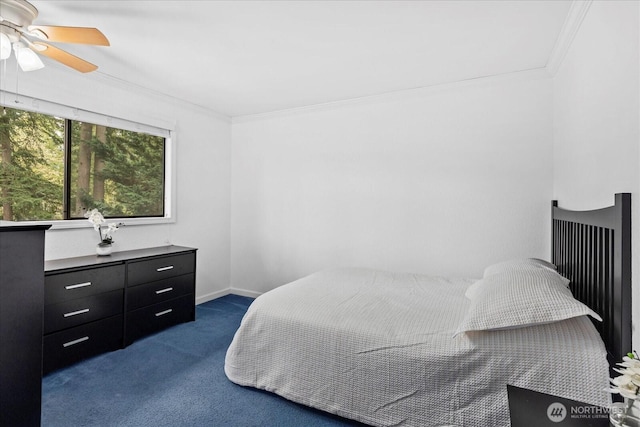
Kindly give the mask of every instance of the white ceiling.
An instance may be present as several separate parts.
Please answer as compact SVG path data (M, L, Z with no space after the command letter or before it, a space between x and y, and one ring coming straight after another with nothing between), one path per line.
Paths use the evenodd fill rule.
M98 27L109 39L111 47L62 44L58 46L98 65L97 77L110 78L187 101L231 117L282 110L520 71L542 68L547 64L571 6L570 1L203 1L32 0L40 14L34 24ZM48 59L43 58L47 66L55 66Z

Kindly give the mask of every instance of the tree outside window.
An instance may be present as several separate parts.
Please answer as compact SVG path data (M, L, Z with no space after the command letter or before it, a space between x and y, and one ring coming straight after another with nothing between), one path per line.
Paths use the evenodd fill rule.
M164 177L165 141L163 137L83 122L76 121L5 107L0 117L0 217L6 221L57 220L83 218L87 209L98 208L106 217L164 217Z

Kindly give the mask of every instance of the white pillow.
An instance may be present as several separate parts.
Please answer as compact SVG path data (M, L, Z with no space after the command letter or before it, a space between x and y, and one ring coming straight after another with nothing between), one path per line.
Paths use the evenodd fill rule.
M483 277L508 271L523 269L538 268L546 268L556 272L557 268L554 264L547 261L535 258L524 258L522 259L516 259L500 262L486 267L484 271Z
M454 336L464 332L503 329L509 329L553 322L584 315L589 315L602 322L600 316L583 304L575 299L567 286L568 280L546 268L507 271L490 275L472 285L476 289L472 293L471 304L468 312L456 331Z
M525 258L523 259L517 259L505 261L491 265L485 268L483 276L485 278L492 275L513 271L527 271L533 269L545 269L553 272L559 276L565 281L567 288L569 285L570 281L566 280L556 272L556 266L549 262L535 258ZM468 299L472 299L477 289L477 281L466 289L465 295Z

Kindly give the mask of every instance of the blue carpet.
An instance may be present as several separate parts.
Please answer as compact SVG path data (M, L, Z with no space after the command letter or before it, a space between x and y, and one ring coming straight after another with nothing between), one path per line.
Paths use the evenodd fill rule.
M252 299L233 294L196 306L196 321L179 325L138 341L124 349L104 354L49 374L43 379L42 426L134 426L138 427L177 426L302 426L308 427L355 426L360 424L296 404L271 393L236 385L228 380L224 373L224 357L235 332Z

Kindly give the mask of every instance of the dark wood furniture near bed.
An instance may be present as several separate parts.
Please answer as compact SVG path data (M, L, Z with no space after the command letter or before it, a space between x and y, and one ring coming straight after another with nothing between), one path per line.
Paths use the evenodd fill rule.
M603 318L603 322L594 322L607 348L610 366L620 361L624 355L632 350L631 309L631 194L627 193L615 194L615 205L606 208L587 211L573 211L560 208L555 200L552 204L552 262L557 265L559 272L571 281L570 286L575 298L587 305Z
M177 246L162 247L120 252L105 257L89 256L54 260L45 262L44 311L44 353L43 370L45 374L94 355L122 348L145 336L179 323L195 320L195 283L196 249Z
M43 270L45 231L51 226L18 226L0 227L0 426L40 426L42 358L42 329L43 309L42 305L44 276Z

